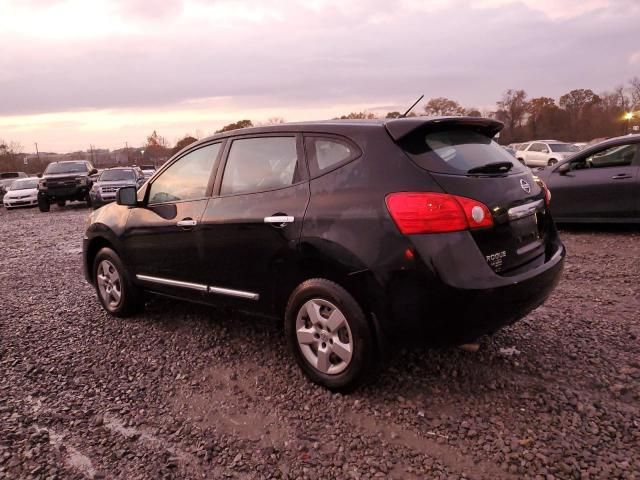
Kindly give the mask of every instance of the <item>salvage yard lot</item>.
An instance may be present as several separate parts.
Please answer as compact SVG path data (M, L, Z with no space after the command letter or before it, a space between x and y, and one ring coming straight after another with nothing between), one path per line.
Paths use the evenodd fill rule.
M465 478L638 478L640 470L640 236L638 228L573 228L560 231L569 253L563 280L548 302L519 323L482 342L480 351L410 349L399 352L377 382L347 396L331 393L308 382L289 355L280 326L270 321L159 298L149 301L146 312L128 321L111 318L103 311L81 272L81 241L88 209L73 206L43 214L33 210L0 213L0 478Z

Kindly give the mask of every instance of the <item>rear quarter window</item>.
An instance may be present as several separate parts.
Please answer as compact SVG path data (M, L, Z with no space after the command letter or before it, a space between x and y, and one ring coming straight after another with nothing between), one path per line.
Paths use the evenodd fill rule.
M401 146L420 167L433 172L439 173L463 175L474 168L497 162L509 162L513 164L510 174L526 171L524 166L497 143L490 138L480 133L470 129L450 129L437 131L420 131L413 134L401 142Z
M335 137L315 136L311 136L305 135L305 148L310 171L312 177L317 176L332 170L351 161L360 155L360 150L350 142L345 139Z

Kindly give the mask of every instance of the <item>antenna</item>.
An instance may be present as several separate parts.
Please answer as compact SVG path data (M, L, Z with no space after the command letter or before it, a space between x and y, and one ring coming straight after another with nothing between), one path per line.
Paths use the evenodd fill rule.
M410 111L424 98L424 94L422 94L408 110L401 115L400 116L399 118L405 118Z

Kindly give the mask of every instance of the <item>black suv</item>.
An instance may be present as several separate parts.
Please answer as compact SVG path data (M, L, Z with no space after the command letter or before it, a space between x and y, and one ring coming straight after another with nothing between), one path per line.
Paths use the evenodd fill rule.
M114 316L128 316L143 306L144 292L247 310L284 318L286 336L298 364L312 380L333 389L351 389L372 373L390 341L411 336L436 344L465 343L519 319L544 302L559 280L566 253L548 210L548 192L532 173L491 139L503 126L494 120L475 118L417 118L376 121L340 121L278 125L225 132L192 144L174 156L139 190L129 186L119 190L116 202L92 213L84 240L85 277L95 286L101 305Z
M92 181L90 177L98 172L89 161L63 161L50 163L45 170L41 179L38 184L38 206L41 212L49 212L51 203L55 203L59 206L64 206L67 201L86 201L89 206L91 205L91 199L89 193L92 186Z

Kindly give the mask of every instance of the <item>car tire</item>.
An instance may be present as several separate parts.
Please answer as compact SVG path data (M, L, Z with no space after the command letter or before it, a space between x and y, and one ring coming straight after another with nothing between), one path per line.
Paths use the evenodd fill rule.
M376 369L375 343L371 328L362 309L350 293L339 285L326 279L315 278L305 281L294 290L289 299L285 314L285 333L289 347L301 369L314 382L335 391L350 391L365 382Z
M39 195L38 200L38 207L40 211L41 212L45 213L50 211L50 204L47 198Z
M140 311L144 307L143 294L141 290L132 283L129 273L116 252L110 248L106 247L97 252L93 265L93 281L99 301L107 312L118 317L128 317Z
M553 158L548 160L548 166L552 166L556 164L557 162L558 164L558 160Z

